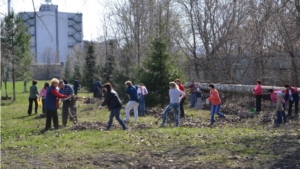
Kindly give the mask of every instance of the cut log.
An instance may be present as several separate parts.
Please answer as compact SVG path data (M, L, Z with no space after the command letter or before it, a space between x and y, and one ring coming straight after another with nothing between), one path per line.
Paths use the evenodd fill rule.
M220 91L225 92L234 92L239 93L252 94L253 92L253 88L257 85L251 85L233 84L214 84L215 88ZM262 86L262 90L263 94L268 94L268 89L279 90L285 91L286 90L284 87L274 86ZM196 85L200 85L200 89L203 90L209 90L209 83L203 83L195 82ZM191 83L192 82L188 82L184 84L185 88L189 88L188 87ZM300 92L300 87L296 87L298 91L299 94Z

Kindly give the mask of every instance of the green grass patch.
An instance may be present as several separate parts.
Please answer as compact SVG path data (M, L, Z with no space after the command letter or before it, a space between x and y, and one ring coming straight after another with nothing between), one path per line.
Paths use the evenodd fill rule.
M169 122L167 127L161 128L155 122L158 118L153 116L139 117L139 122L127 124L129 130L125 131L121 130L121 126L114 119L114 126L111 131L99 130L84 130L80 131L70 130L73 124L69 121L67 127L44 133L45 119L36 119L36 115L27 116L28 93L23 93L22 83L18 82L17 98L16 102L6 101L1 101L1 168L153 168L252 168L300 168L300 127L299 120L292 120L278 128L274 128L272 123L263 124L258 122L263 115L235 122L225 122L218 118L215 126L209 128L209 112L205 110L197 111L186 107L187 119L181 119L181 125L191 119L194 123L202 124L197 127L173 127L175 122ZM106 109L97 110L97 105L91 105L78 101L77 105L78 122L107 122L109 113ZM125 117L124 107L121 111L121 117ZM80 93L81 96L89 96L92 94ZM93 110L83 111L91 106ZM235 117L228 115L229 119ZM138 127L144 125L148 128ZM38 109L39 115L42 109ZM42 83L39 82L39 89ZM61 125L61 115L59 121ZM61 110L57 111L61 114Z

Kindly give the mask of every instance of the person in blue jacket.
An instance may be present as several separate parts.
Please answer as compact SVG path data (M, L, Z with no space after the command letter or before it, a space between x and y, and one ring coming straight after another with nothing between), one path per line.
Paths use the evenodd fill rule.
M57 91L56 87L57 88L59 81L58 79L54 78L51 81L51 86L48 88L46 96L45 104L45 108L47 112L46 121L46 125L45 129L46 131L50 129L51 129L51 122L53 118L53 121L55 129L58 129L58 120L57 109L59 104L58 103L59 98L66 98L69 96L62 94L61 94Z
M100 89L102 88L100 82L99 81L95 81L93 84L93 89L92 87L93 91L93 97L96 98L100 98L101 96Z
M76 96L78 91L79 85L79 80L78 82L79 78L80 77L76 77L76 78L73 84L74 88L73 86L74 92L74 93Z

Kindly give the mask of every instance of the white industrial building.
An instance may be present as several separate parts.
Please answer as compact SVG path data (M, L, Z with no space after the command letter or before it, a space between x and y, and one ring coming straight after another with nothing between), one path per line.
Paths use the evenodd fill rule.
M24 23L28 26L28 30L31 35L31 51L36 60L34 64L41 65L63 65L66 61L68 56L72 55L74 47L78 45L82 46L83 41L82 26L82 13L74 13L58 12L58 5L54 5L49 2L40 6L39 11L33 12L22 12L18 15L23 19Z

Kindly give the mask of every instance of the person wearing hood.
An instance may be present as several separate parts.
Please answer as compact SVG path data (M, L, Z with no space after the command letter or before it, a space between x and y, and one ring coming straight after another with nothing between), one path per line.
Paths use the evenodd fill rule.
M282 122L282 117L284 121L285 123L286 121L286 116L284 110L283 103L285 102L283 98L283 93L280 91L278 91L277 94L276 110L276 124L274 125L279 126Z

